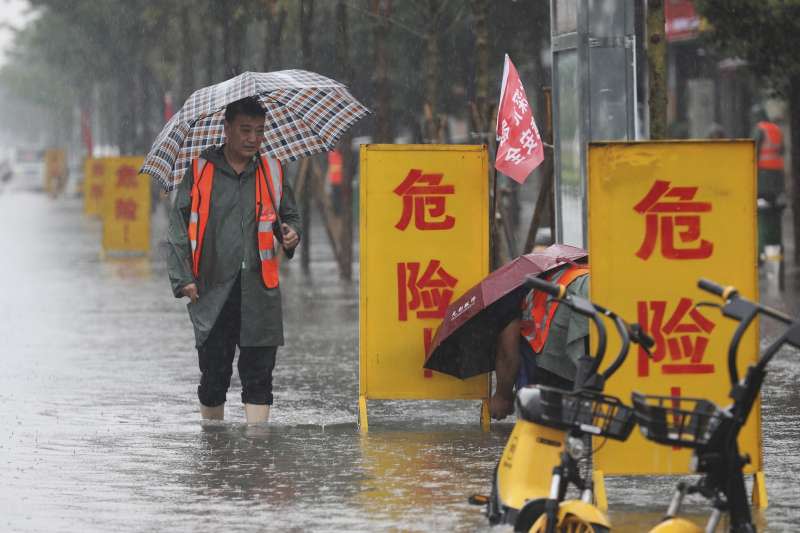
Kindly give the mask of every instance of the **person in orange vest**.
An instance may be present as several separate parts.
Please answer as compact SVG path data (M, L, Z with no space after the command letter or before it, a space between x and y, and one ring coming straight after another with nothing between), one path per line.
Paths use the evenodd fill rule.
M753 136L756 142L758 169L758 198L774 199L784 192L785 188L784 179L784 153L785 149L782 131L778 125L768 119L767 115L761 107L757 106L753 112L755 124Z
M496 387L489 403L491 417L500 420L514 412L514 390L529 384L538 384L572 390L578 359L588 353L589 318L575 312L567 306L551 300L546 294L530 290L520 304L499 311L501 323L508 322L499 335L495 361ZM589 280L588 264L573 264L564 266L544 278L567 287L567 294L588 298Z
M336 214L340 214L341 210L341 205L342 169L342 155L337 149L328 153L328 170L327 174L329 183L331 188L331 196L333 209Z
M300 221L291 187L284 179L283 170L278 160L259 156L258 151L264 141L265 113L256 99L248 98L229 104L225 111L224 130L226 141L222 146L209 148L192 162L177 190L166 241L168 271L174 296L189 298L187 308L193 325L201 375L198 391L202 419L222 419L237 345L239 349L237 366L242 385L242 397L247 423L267 422L272 401L272 377L277 349L284 342L278 260L281 248L289 259L300 241Z
M750 111L755 125L753 136L756 142L758 177L759 237L759 254L763 253L765 245L782 245L781 217L785 204L784 194L785 190L784 159L783 155L785 150L783 135L779 126L770 120L761 106L757 105Z

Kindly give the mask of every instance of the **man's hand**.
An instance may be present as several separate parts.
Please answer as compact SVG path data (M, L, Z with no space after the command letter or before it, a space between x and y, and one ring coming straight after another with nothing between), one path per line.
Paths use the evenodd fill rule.
M192 303L196 303L199 298L199 295L197 287L195 283L190 283L182 288L181 291L182 295L189 298Z
M283 239L282 245L285 250L290 251L294 249L298 245L299 241L299 237L296 231L294 231L287 223L282 223L281 228Z
M502 395L496 393L489 399L489 405L490 413L492 418L498 420L503 419L514 412L513 398L508 398Z

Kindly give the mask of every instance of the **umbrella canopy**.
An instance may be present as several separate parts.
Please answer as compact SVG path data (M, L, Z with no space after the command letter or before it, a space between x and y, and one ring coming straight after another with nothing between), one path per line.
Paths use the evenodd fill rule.
M232 102L248 97L256 97L266 113L265 128L265 141L259 150L262 154L284 161L289 161L333 149L341 136L347 129L370 112L350 94L346 87L340 83L315 73L301 70L287 70L265 73L245 72L224 82L197 90L187 100L179 112L172 116L155 140L140 171L159 180L166 190L174 189L182 178L191 161L209 146L223 144L225 140L223 128L225 107Z
M500 332L519 312L521 301L527 292L523 284L527 276L544 274L563 265L587 259L588 254L585 250L567 245L553 245L540 252L535 252L521 256L493 272L448 306L443 320L437 330L426 357L424 367L463 379L494 370L496 342Z

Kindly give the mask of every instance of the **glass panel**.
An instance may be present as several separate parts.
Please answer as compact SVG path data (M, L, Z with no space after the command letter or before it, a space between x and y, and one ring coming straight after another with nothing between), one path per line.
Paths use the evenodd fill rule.
M558 192L561 206L560 217L563 243L584 247L583 236L583 206L584 188L580 173L579 114L578 74L577 51L566 51L555 54L555 59L558 76L558 132L560 147L559 173L560 181Z
M560 34L573 32L577 31L577 0L554 0L552 4L555 11L555 34Z
M589 0L589 34L594 37L607 37L624 35L625 12L627 8L624 3L619 0Z
M626 50L622 48L589 48L590 62L590 91L591 127L590 140L615 140L627 138L626 58Z

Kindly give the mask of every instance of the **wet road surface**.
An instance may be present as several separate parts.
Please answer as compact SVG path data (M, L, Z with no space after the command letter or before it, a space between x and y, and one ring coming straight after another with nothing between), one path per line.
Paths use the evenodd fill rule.
M466 504L467 494L488 492L491 473L512 427L510 422L493 425L489 434L479 430L477 402L370 402L370 433L363 436L357 431L357 285L339 282L322 233L314 241L313 277L308 278L293 264L282 278L287 346L279 350L272 424L267 428L245 426L236 376L228 396L226 422L202 428L196 406L197 367L191 328L183 302L172 298L161 259L100 259L100 223L82 216L80 199L68 198L55 201L33 192L7 191L0 195L0 347L0 530L17 531L292 531L489 531L480 509ZM797 427L800 416L800 363L797 352L778 355L764 389L764 450L770 506L759 520L768 531L793 531L800 516L800 443ZM607 479L614 531L643 531L658 520L667 502L673 479ZM789 271L787 293L781 294L765 280L763 297L797 314L797 271ZM769 338L776 331L765 326L762 336ZM689 506L699 516L703 508Z

